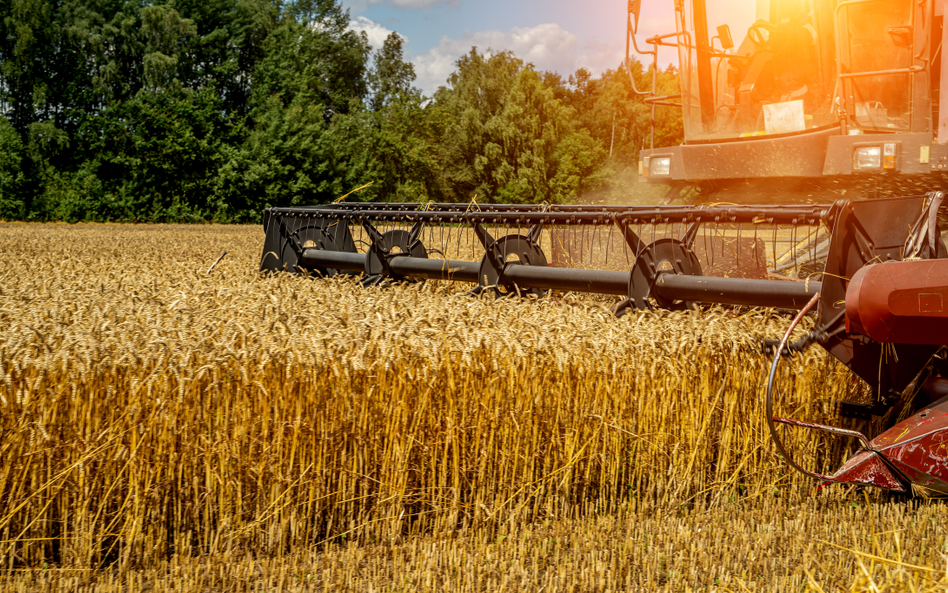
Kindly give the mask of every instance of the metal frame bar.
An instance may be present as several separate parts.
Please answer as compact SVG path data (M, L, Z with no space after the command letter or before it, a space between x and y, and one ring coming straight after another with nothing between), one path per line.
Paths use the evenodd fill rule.
M605 225L708 222L725 223L811 225L826 224L831 228L839 209L839 204L796 206L712 206L704 208L681 206L646 206L640 207L564 205L542 206L484 205L480 211L471 211L468 204L435 204L424 210L423 204L341 203L313 207L269 208L267 214L286 217L317 218L358 222L375 220L391 222L489 223L500 224L504 223Z

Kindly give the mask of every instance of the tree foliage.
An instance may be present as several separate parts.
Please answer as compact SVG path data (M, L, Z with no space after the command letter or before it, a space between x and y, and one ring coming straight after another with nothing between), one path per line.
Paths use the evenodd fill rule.
M454 175L450 192L457 199L476 194L495 202L563 202L575 198L602 158L602 151L586 129L579 126L575 109L563 100L556 98L555 88L545 82L541 75L507 51L487 57L473 50L458 61L458 68L449 80L449 86L440 90L435 97L448 116L443 140Z
M350 30L348 12L335 0L0 0L0 219L172 221L187 220L251 221L267 206L324 203L365 185L347 199L421 201L570 202L606 183L613 169L633 166L650 132L648 108L633 92L624 68L596 77L583 69L567 77L538 71L509 52L473 49L459 59L447 83L429 98L416 88L414 66L405 58L404 39L393 32L374 53L365 35ZM655 143L672 143L681 137L680 119L674 114L660 117ZM661 90L674 94L675 71L659 72ZM634 63L640 87L652 76Z

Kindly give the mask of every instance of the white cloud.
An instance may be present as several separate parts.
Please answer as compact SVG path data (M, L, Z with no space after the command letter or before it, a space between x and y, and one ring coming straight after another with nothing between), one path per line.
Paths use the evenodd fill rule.
M385 40L393 31L363 16L358 16L349 23L348 29L360 32L365 32L373 49L377 49L381 48ZM401 37L407 41L403 34Z
M606 70L620 68L625 58L625 48L616 43L594 42L585 45L582 49L582 53L577 57L576 66L574 71L580 67L584 67L591 71L594 75L598 75Z
M398 8L408 10L427 10L444 4L456 6L460 0L343 0L342 5L353 13L357 14L365 11L372 5L386 4Z
M446 0L389 0L392 6L399 8L411 10L423 10L433 8L442 4L447 4L456 5L458 1Z
M365 11L372 5L381 4L383 0L343 0L341 3L344 9L348 9L350 13L357 14Z
M445 85L447 77L455 70L455 62L475 45L481 53L491 49L498 51L509 50L524 61L533 63L538 70L549 70L558 72L565 78L581 67L586 67L596 76L606 69L619 67L624 56L624 48L618 44L594 43L581 46L576 35L565 30L557 24L550 23L528 28L514 28L508 31L491 30L472 33L467 32L458 39L443 37L437 46L415 57L413 61L418 78L416 85L429 95L440 86Z

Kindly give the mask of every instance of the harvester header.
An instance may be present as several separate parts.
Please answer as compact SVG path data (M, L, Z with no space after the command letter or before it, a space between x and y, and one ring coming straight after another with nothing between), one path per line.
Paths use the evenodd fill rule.
M732 205L684 206L487 205L469 204L340 203L309 207L267 209L263 217L266 236L260 269L324 277L350 273L368 287L393 282L447 281L464 283L472 295L540 298L551 290L612 295L616 314L653 308L692 309L705 304L777 308L800 312L785 336L764 345L773 358L768 394L769 410L778 365L788 354L819 344L873 389L871 403L837 402L842 415L858 418L881 416L904 404L909 391L920 412L873 439L856 432L778 417L768 411L768 420L858 438L863 450L835 476L812 475L828 480L948 495L948 457L938 456L935 463L916 454L918 447L948 441L948 400L937 401L948 392L948 366L938 354L948 337L948 258L936 217L943 195L937 192L923 195L855 202L843 200L821 205L769 206ZM801 341L789 342L790 333L802 316L812 310L818 315L812 330ZM913 447L893 447L894 429L916 434ZM784 451L775 428L772 435Z

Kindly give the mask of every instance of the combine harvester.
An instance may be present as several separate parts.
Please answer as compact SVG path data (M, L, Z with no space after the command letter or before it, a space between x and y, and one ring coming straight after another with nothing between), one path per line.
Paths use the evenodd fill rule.
M472 294L542 297L549 290L616 295L615 313L653 308L686 309L704 303L798 311L784 337L764 345L773 358L767 389L767 422L779 450L794 468L824 481L867 485L928 496L948 496L948 366L942 346L948 345L948 256L937 219L944 195L938 191L901 191L909 196L878 198L896 188L941 186L940 170L948 168L948 97L941 101L943 19L943 0L845 0L716 0L675 1L676 32L647 39L655 66L660 45L678 48L682 94L662 97L647 91L653 114L656 108L675 104L684 114L685 144L641 151L642 178L669 186L669 197L691 187L699 197L718 196L741 204L631 206L365 203L347 202L308 207L272 208L264 212L265 243L260 269L326 276L357 273L367 286L393 281L439 280L469 283ZM914 414L871 439L859 432L773 416L773 396L779 363L788 356L818 343L872 388L871 403L838 402L841 415L851 417L895 416L909 400ZM813 473L795 463L780 441L775 422L858 439L861 449L832 477ZM813 328L798 342L788 341L793 329L811 310L817 314ZM629 1L627 48L635 47L639 0ZM730 29L748 30L735 52ZM763 196L759 205L748 204L746 197Z

